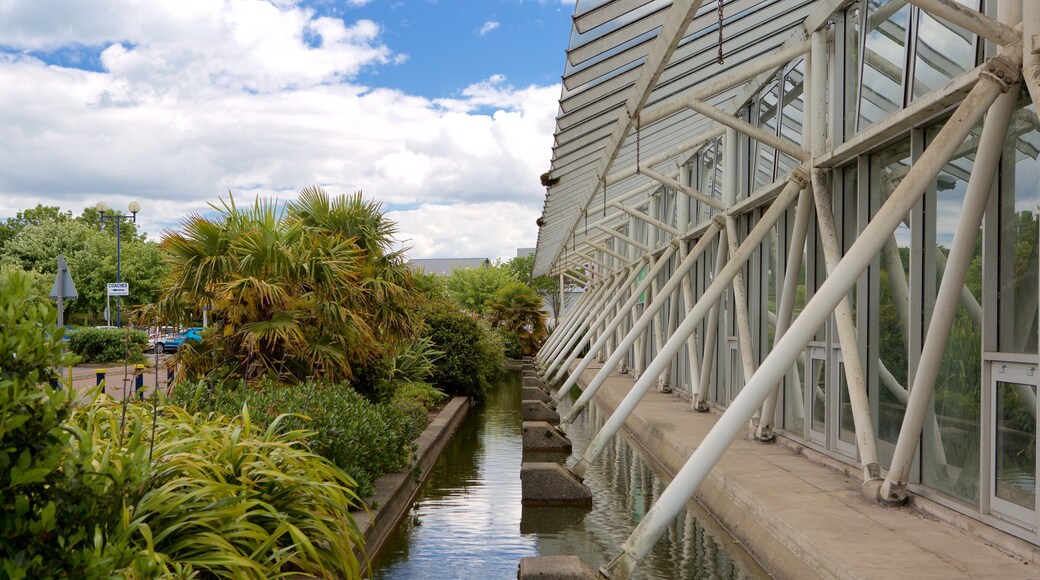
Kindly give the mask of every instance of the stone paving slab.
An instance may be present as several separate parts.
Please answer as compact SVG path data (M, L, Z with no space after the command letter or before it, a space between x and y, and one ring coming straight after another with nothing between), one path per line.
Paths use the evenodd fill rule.
M866 499L860 492L860 481L849 471L817 463L785 445L759 443L742 436L737 439L695 495L777 578L792 578L926 578L1040 578L1040 548L978 522L977 527L989 528L986 540L972 536L951 523L937 520L914 507L883 508ZM650 390L626 422L626 429L672 474L676 473L717 420L717 414L692 412L678 396ZM612 372L595 399L611 413L634 384L633 377ZM583 386L589 383L602 365L592 364L578 382ZM919 497L916 502L935 503Z

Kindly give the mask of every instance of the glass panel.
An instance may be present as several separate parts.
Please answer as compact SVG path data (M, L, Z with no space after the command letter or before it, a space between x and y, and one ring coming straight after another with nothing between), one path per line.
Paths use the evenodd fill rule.
M1000 183L999 238L998 347L1001 352L1037 354L1038 329L1038 263L1038 244L1040 201L1040 164L1037 159L1040 152L1040 134L1034 109L1023 89L1020 101L1022 106L1015 112L1005 145Z
M712 181L714 173L715 163L715 146L713 142L703 150L700 156L698 190L710 196L712 191ZM711 218L710 207L698 201L693 201L691 205L696 206L695 223L700 224Z
M868 7L860 99L858 129L863 130L887 114L901 109L903 105L903 80L906 57L905 37L910 14L910 6L901 0L869 1Z
M848 392L848 382L846 376L846 371L844 363L839 363L839 392L840 398L839 421L839 428L838 435L840 440L847 443L855 444L856 440L854 418Z
M777 112L779 100L779 83L774 81L763 93L759 105L759 116L758 125L774 134L777 134ZM753 191L774 181L774 172L775 149L756 140L757 149L755 176Z
M1036 420L1035 416L1036 386L996 381L995 487L995 496L1032 510L1036 507Z
M877 346L869 345L873 356L877 356L878 407L876 415L879 451L884 466L888 468L906 408L908 367L909 287L910 239L909 216L886 242L880 257ZM885 202L908 171L910 164L910 143L906 140L870 157L870 194L878 206Z
M811 375L812 401L811 424L812 430L823 433L825 428L826 374L826 360L814 358L812 361L812 377Z
M973 256L969 263L969 270L938 371L933 400L934 420L928 419L923 433L922 482L970 502L977 502L979 491L979 459L981 406L981 295L981 233L976 233ZM925 213L935 222L927 230L934 228L934 238L924 240L924 250L932 254L925 264L929 269L926 278L935 284L925 284L926 324L930 323L932 305L944 272L961 212L981 128L977 128L937 177L934 186L934 210ZM940 125L926 130L926 137L929 143L939 131Z
M800 145L802 141L802 131L804 115L803 98L804 73L805 65L803 58L788 72L784 79L784 90L780 134L784 139ZM777 175L785 175L798 166L799 162L791 157L783 153L779 153Z
M924 11L919 11L915 58L913 88L913 98L923 95L947 81L974 67L975 63L974 35L943 20L934 18ZM977 9L975 0L956 0L960 3Z
M856 121L855 115L859 84L860 11L858 6L847 10L845 22L846 35L845 50L845 69L846 73L844 101L845 106L841 108L844 116L844 134L849 137L854 133Z

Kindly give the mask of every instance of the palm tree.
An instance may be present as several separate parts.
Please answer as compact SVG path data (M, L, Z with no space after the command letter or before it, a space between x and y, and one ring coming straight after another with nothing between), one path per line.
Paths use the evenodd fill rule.
M488 302L493 324L505 328L518 336L525 355L533 354L545 336L545 313L542 309L542 300L531 287L519 282L513 282L500 289Z
M285 204L259 198L249 207L239 207L231 196L212 208L218 213L213 219L194 214L186 219L180 232L168 232L164 240L172 275L159 306L172 312L178 304L210 305L215 325L201 346L230 367L232 373L250 379L265 375L297 380L313 376L337 380L350 379L354 367L393 349L414 336L418 316L407 305L417 299L417 291L399 254L388 252L395 226L381 214L379 204L364 201L360 195L332 197L319 188L301 190L299 201ZM189 348L182 356L189 365L194 361Z

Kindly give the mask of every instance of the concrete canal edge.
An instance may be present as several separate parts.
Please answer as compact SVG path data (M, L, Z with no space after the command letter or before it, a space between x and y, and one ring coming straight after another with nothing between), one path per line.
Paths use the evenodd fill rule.
M375 493L368 501L369 505L375 505L379 508L366 512L359 511L352 513L359 529L365 538L365 551L369 559L374 559L382 548L386 540L410 508L440 455L471 407L471 403L468 397L454 397L440 411L416 440L419 471L418 480L413 474L412 468L397 473L385 475L375 482ZM361 566L368 567L364 561Z

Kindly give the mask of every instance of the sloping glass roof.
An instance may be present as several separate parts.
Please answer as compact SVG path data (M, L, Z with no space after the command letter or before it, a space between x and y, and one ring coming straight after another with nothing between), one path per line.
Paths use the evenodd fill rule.
M636 128L636 119L697 92L717 79L776 51L785 43L805 40L804 20L820 7L828 13L842 3L838 0L728 0L723 3L722 47L723 63L719 63L719 4L717 0L670 1L666 0L578 0L566 60L550 168L553 184L548 187L538 239L535 264L535 274L551 273L568 247L599 235L585 232L585 217L602 219L604 212L603 172L610 177L633 167L638 157L643 162L663 154L666 158L653 168L669 175L692 154L681 146L718 127L714 122L686 108L677 107L675 112L657 122ZM709 97L704 100L730 113L737 111L758 88L744 84ZM647 176L634 175L606 186L607 204L643 187L645 197L655 189ZM689 19L689 26L681 27L682 20Z

